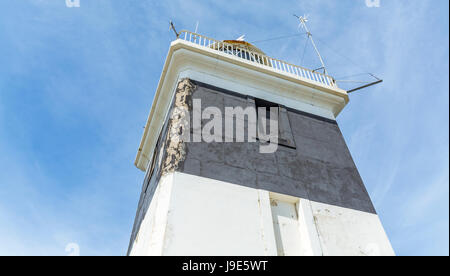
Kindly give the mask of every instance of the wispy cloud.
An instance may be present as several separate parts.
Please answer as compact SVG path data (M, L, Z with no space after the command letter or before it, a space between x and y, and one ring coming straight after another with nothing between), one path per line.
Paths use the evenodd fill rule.
M194 29L198 20L201 33L219 39L230 39L246 33L248 41L261 40L300 32L293 14L310 14L309 25L330 72L336 76L370 71L384 78L384 84L351 96L351 101L338 119L358 167L395 248L397 254L448 254L448 244L439 242L448 238L448 214L434 211L448 204L448 1L381 1L381 8L367 8L363 0L277 1L234 1L230 2L180 1L82 1L80 9L67 9L63 0L0 1L0 65L0 173L0 254L65 254L65 245L70 242L80 243L81 254L125 254L143 176L132 164L173 33L168 31L168 21L173 19L178 29ZM258 44L269 55L295 63L300 62L304 44L304 36ZM314 52L309 47L304 66L313 67L318 64Z

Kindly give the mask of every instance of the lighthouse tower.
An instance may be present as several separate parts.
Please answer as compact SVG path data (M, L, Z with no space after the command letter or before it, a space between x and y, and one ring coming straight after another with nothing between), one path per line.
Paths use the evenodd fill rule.
M171 44L137 154L135 166L146 173L131 236L128 255L250 255L264 256L313 255L395 255L336 122L336 117L349 101L347 92L339 88L331 76L294 65L265 55L260 49L242 40L221 41L183 30Z

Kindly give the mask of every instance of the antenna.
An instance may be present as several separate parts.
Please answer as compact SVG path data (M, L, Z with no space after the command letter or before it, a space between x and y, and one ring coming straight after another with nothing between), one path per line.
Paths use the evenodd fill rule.
M383 80L370 73L367 73L371 76L376 80L372 82L359 82L365 84L365 85L348 90L347 93L351 93L368 87L378 84L382 82L383 82ZM346 82L344 81L339 81L342 82ZM338 80L337 82L339 82ZM355 80L354 82L356 82Z
M326 73L327 75L327 71L323 60L320 54L312 37L312 35L309 31L307 27L306 23L308 20L306 15L302 16L298 16L294 14L295 17L299 19L300 23L299 26L301 26L306 32L306 33L312 44L316 53L318 56L321 63L322 67L314 70L312 71L315 71L323 69L325 75Z
M197 20L195 29L194 33L198 33L199 21L198 22Z
M173 30L177 38L179 37L179 33L177 33L177 32L174 25L172 21L170 21L169 24L170 24L169 31L172 30Z
M242 35L235 40L237 41L244 41L245 39L245 35L246 34Z

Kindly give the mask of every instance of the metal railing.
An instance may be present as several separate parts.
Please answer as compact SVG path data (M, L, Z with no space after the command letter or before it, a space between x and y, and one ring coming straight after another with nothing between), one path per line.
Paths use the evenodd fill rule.
M193 43L199 46L215 50L248 60L248 61L257 63L264 66L270 67L281 72L290 74L333 88L337 88L336 82L332 77L319 72L318 72L280 60L243 48L238 45L216 40L208 37L185 30L182 30L178 35L178 39Z

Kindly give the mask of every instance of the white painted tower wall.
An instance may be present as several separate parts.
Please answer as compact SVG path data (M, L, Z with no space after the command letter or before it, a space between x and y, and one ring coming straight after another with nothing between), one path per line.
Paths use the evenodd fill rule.
M149 208L144 217L135 239L131 241L129 255L251 255L264 256L289 255L395 255L377 214L369 213L247 187L194 175L175 172L162 177L158 183ZM166 116L178 81L186 77L232 91L241 91L249 95L285 105L285 106L333 120L349 100L344 91L329 93L304 80L300 82L267 69L263 70L256 65L249 65L247 61L208 49L203 49L191 43L178 40L172 43L159 85L136 164L141 169L145 170L150 162L154 144Z

